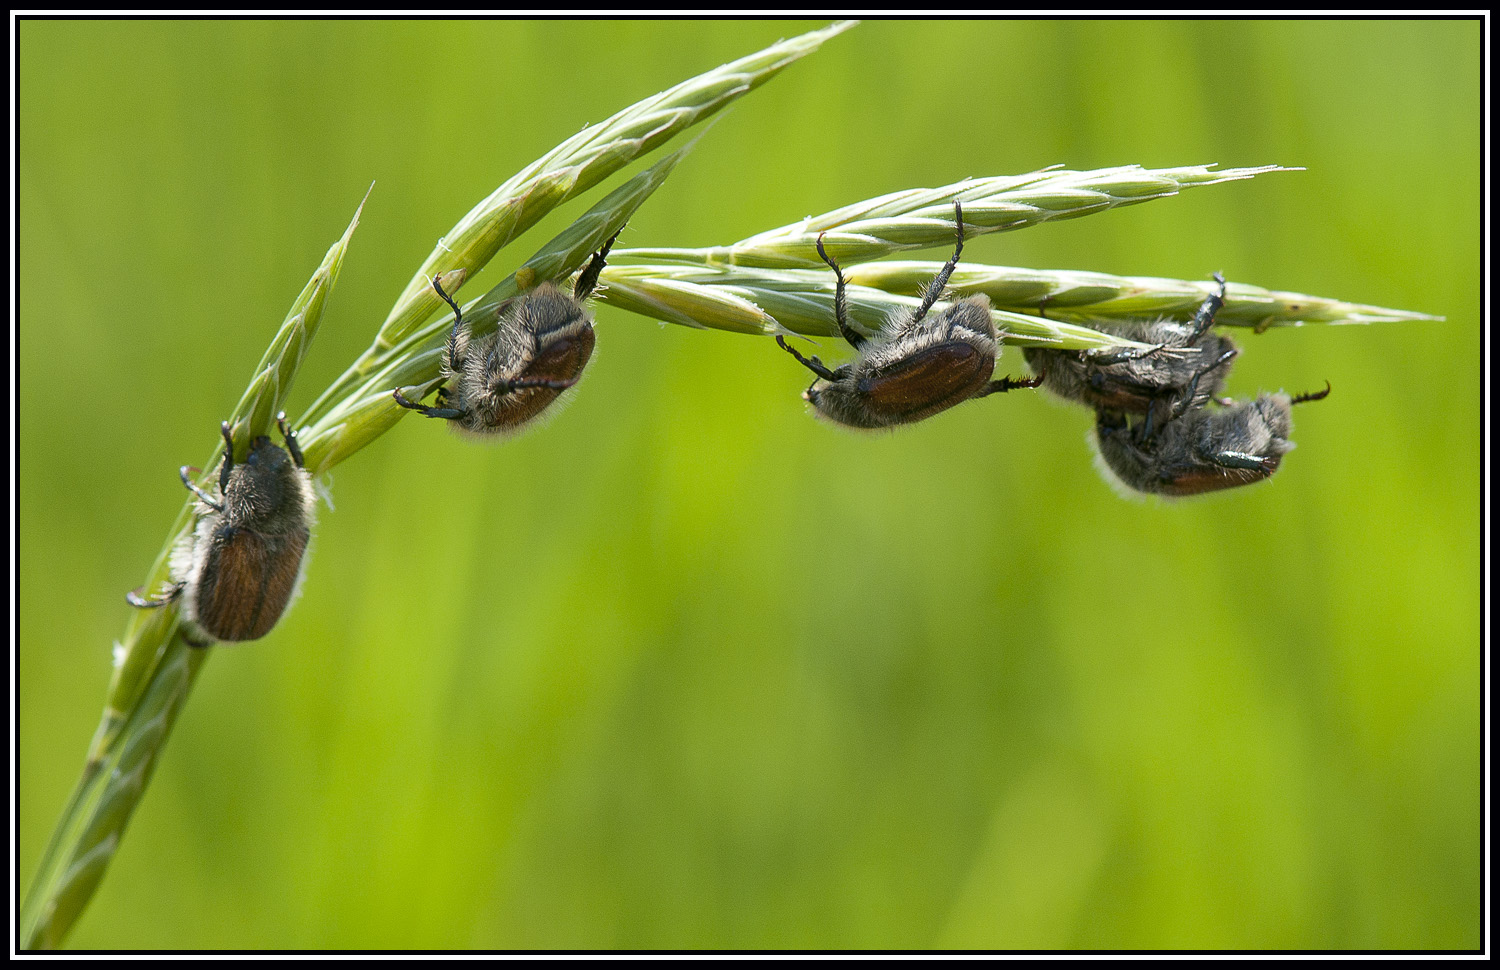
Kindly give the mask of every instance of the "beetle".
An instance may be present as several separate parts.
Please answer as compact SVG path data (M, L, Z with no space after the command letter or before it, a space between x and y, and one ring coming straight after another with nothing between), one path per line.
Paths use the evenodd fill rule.
M594 255L579 276L571 295L548 281L499 305L496 331L475 341L457 303L443 290L436 275L431 282L435 291L453 310L455 318L442 371L444 382L435 408L411 402L397 388L392 393L398 405L422 413L425 417L447 419L456 431L480 439L513 434L531 422L580 379L596 345L593 321L583 303L593 292L618 232Z
M1192 408L1172 416L1161 424L1150 411L1143 417L1101 408L1097 414L1095 433L1099 469L1109 481L1135 491L1179 497L1227 489L1266 480L1278 470L1283 455L1295 446L1289 440L1292 406L1328 397L1332 384L1320 391L1296 395L1263 393L1254 399L1222 408Z
M261 638L273 628L299 590L314 521L315 493L294 433L282 412L276 418L286 446L284 450L262 434L253 441L244 461L236 464L230 422L220 423L225 450L219 473L217 495L210 495L193 482L188 465L178 469L183 484L198 497L196 526L173 549L169 568L174 583L163 597L148 598L133 590L126 599L139 608L161 607L180 598L188 643L204 647L211 641L246 641Z
M1238 350L1229 338L1210 330L1218 311L1223 307L1227 288L1223 275L1214 273L1218 291L1209 293L1187 324L1169 319L1131 320L1092 325L1101 330L1151 347L1072 351L1035 347L1022 348L1026 360L1033 370L1044 377L1044 387L1053 394L1096 409L1144 414L1156 401L1166 401L1170 407L1191 383L1196 389L1188 407L1200 407L1217 394L1227 377Z
M928 286L918 307L893 310L877 335L868 338L850 325L847 315L846 281L838 264L825 250L821 234L816 245L818 254L835 273L835 319L841 336L858 352L854 361L831 370L816 357L806 358L777 335L777 344L819 378L802 394L821 417L849 427L874 430L919 421L968 400L1015 389L1039 386L1041 379L992 379L1001 338L991 318L989 298L981 294L960 300L931 315L960 259L964 242L962 205L955 199L956 250Z

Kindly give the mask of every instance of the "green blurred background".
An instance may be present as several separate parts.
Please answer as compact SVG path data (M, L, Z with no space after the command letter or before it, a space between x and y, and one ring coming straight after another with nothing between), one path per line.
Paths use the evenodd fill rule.
M891 435L846 434L811 420L798 397L808 376L766 339L666 326L603 308L598 351L580 394L541 430L486 449L413 418L335 471L301 602L265 641L214 653L107 878L68 942L77 947L1356 947L1473 948L1480 944L1480 34L1477 22L869 22L836 39L731 109L634 220L621 245L711 246L884 192L1045 167L1301 164L1306 167L1075 221L973 240L965 255L979 262L1235 281L1446 315L1447 322L1248 333L1229 390L1335 388L1329 401L1297 412L1296 450L1270 484L1181 504L1120 500L1091 468L1087 413L1027 393L987 399ZM816 23L25 22L20 25L20 867L27 886L97 723L127 589L140 583L183 499L176 466L201 461L290 303L373 181L377 184L290 404L295 415L358 353L435 240L498 183L581 127L683 79ZM470 294L479 294L623 175L504 251Z

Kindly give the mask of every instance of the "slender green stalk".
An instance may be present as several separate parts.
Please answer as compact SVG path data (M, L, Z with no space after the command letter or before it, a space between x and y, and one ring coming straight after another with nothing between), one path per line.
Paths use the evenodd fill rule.
M696 249L627 249L614 254L615 261L670 262L779 269L826 268L815 247L821 235L827 252L842 264L852 264L881 258L900 251L953 245L954 200L961 201L967 237L1082 216L1178 194L1182 189L1244 179L1269 172L1298 170L1272 166L1212 171L1212 165L1150 170L1134 165L1080 172L1053 168L1024 175L972 179L933 189L913 189L868 200L765 232L727 246Z
M27 949L58 947L98 886L151 775L159 753L208 651L189 648L179 633L177 603L157 609L132 611L124 637L114 648L114 666L101 721L92 742L82 775L45 852L21 914L20 945ZM314 337L363 207L363 201L342 237L334 244L293 305L229 418L236 442L247 442L267 429L290 390L309 342ZM169 553L192 526L192 499L187 499L150 571L147 590L166 580ZM203 467L215 468L223 452L221 442Z
M103 749L97 757L91 757L57 827L22 912L20 944L23 949L51 949L58 948L99 885L135 808L148 785L163 746L209 652L187 646L179 635L163 642L160 663L121 726L120 742Z
M309 471L319 475L372 442L405 414L390 397L393 387L430 386L439 373L439 355L453 317L422 325L441 305L429 282L437 274L451 294L499 251L559 205L722 109L853 24L842 23L780 43L676 86L574 136L501 186L446 234L414 276L365 353L309 408L299 435ZM140 800L171 728L209 651L189 647L179 634L176 604L132 612L124 638L116 645L114 670L103 714L80 779L47 846L22 911L19 942L24 949L59 947L94 893ZM687 149L683 149L627 182L540 249L516 272L470 306L466 318L479 334L495 325L500 302L543 279L561 279L575 272L665 180ZM284 402L319 322L359 213L297 299L230 418L236 443L243 444L265 431ZM165 581L171 550L192 526L191 501L185 503L148 577L148 590ZM203 467L215 469L223 452L220 444Z
M654 319L694 327L764 335L791 333L813 336L838 336L833 314L835 286L831 271L778 270L673 263L609 265L600 278L606 285L601 302ZM1079 350L1132 344L1089 327L1125 318L1164 317L1190 319L1214 283L1145 277L1121 277L1067 270L1035 270L961 263L949 280L949 289L959 297L982 292L993 301L992 317L1008 344ZM1442 317L1266 289L1246 284L1229 284L1225 306L1216 317L1217 324L1254 327L1418 321L1441 321ZM944 264L933 261L889 261L845 267L849 319L862 330L873 334L894 309L917 306L919 295Z
M1250 178L1267 172L1297 170L1271 166L1213 171L1211 165L1149 170L1133 165L1081 172L1058 170L968 180L939 188L910 190L862 201L718 248L617 248L604 275L604 302L657 320L755 334L834 335L832 274L817 250L818 242L840 263L847 279L849 316L858 328L874 333L893 310L911 305L944 265L934 261L869 262L902 250L952 246L954 199L962 202L965 237L1014 229L1174 195L1185 188ZM984 293L992 299L994 321L1010 344L1080 350L1128 344L1084 325L1145 316L1191 317L1213 283L1064 271L1034 270L961 263L947 284L956 295ZM1257 328L1318 323L1360 323L1441 318L1232 283L1219 323Z
M296 300L252 376L246 390L229 416L236 443L242 448L269 429L276 415L283 407L308 346L316 332L363 208L363 200L344 234L333 246ZM104 718L91 746L90 761L101 757L104 749L113 743L118 724L129 715L156 663L156 655L175 621L176 605L159 610L133 612L108 692ZM145 589L151 590L167 579L167 563L173 546L191 529L194 500L187 495L170 536L152 566ZM222 457L223 445L221 440L201 468L216 469Z
M831 271L725 268L670 264L609 265L600 277L605 284L600 302L654 319L691 326L765 335L792 333L815 336L838 336L833 307L835 285ZM1071 323L995 309L991 316L1010 344L1081 350L1114 346L1139 346L1132 342ZM850 321L868 333L875 333L893 310L919 305L919 299L853 284L845 290Z
M1044 305L1047 316L1083 322L1103 322L1123 318L1164 317L1190 319L1205 296L1217 287L1210 281L1188 281L1150 277L1125 277L1069 270L1040 270L966 263L960 265L949 280L949 288L959 295L986 294L997 308L1019 312L1035 312ZM1311 324L1363 324L1408 321L1441 321L1444 317L1353 303L1229 282L1224 306L1215 317L1216 324L1264 328ZM887 261L850 267L845 276L854 283L895 294L919 294L943 264L931 261Z

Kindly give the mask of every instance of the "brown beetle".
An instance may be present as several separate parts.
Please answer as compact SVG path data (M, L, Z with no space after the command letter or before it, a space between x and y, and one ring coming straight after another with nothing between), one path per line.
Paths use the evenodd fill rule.
M567 389L578 383L596 345L593 322L582 302L592 294L618 232L590 260L578 278L571 296L548 282L501 304L495 332L474 341L457 305L434 277L432 284L439 296L453 308L455 319L443 368L444 384L438 393L438 407L429 407L407 400L397 388L392 393L397 403L427 417L448 419L455 430L479 438L515 433L539 415Z
M270 631L298 592L314 517L315 495L294 432L289 430L283 413L276 418L286 444L285 451L265 436L256 437L244 461L236 465L230 423L220 424L226 448L219 476L217 498L194 485L187 465L178 472L185 486L199 497L197 526L173 551L170 566L174 584L164 597L148 599L133 591L126 599L137 608L161 607L181 597L188 642L205 647L209 641L241 641L258 639Z
M1166 319L1090 323L1097 329L1151 346L1146 349L1133 348L1069 351L1037 347L1023 348L1024 357L1033 370L1044 377L1044 388L1059 396L1097 409L1144 414L1157 400L1175 408L1184 389L1191 384L1196 390L1187 407L1201 407L1217 394L1228 376L1230 363L1239 351L1228 337L1209 331L1223 302L1227 287L1222 275L1214 273L1219 289L1206 297L1188 324Z
M1105 409L1098 412L1095 430L1099 470L1112 482L1134 491L1180 497L1242 486L1267 479L1278 470L1283 455L1295 446L1289 441L1291 406L1328 397L1330 384L1322 391L1292 396L1282 393L1261 395L1254 400L1219 409L1197 408L1169 417L1163 425L1150 410L1143 418Z
M778 335L778 344L819 378L802 395L822 417L850 427L876 429L918 421L973 398L1041 384L1041 378L991 380L1001 341L991 318L989 298L981 294L960 300L929 316L958 263L964 240L961 202L954 201L957 244L954 253L927 288L918 308L897 310L888 317L880 333L869 339L848 324L846 301L846 281L837 262L825 251L820 235L816 251L836 274L835 317L841 335L859 353L854 361L831 370L816 357L805 358Z

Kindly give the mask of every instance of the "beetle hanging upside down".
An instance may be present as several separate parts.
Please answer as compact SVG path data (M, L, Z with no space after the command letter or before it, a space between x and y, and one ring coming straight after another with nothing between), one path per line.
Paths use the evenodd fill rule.
M1283 455L1295 446L1289 440L1292 406L1328 397L1331 384L1321 391L1289 397L1286 393L1262 394L1253 400L1217 409L1198 407L1170 417L1163 424L1149 411L1144 418L1102 409L1098 412L1095 430L1100 470L1109 479L1134 491L1181 497L1232 488L1265 480L1277 471Z
M1227 287L1222 275L1216 273L1217 291L1206 296L1191 322L1184 323L1168 319L1090 322L1091 326L1150 347L1073 351L1028 346L1022 350L1029 365L1044 378L1044 388L1057 395L1092 408L1143 414L1156 402L1163 401L1174 408L1189 384L1196 389L1186 407L1195 408L1206 404L1222 388L1238 350L1228 337L1210 331L1217 313L1222 308Z
M596 345L593 321L584 304L594 290L618 232L603 245L581 273L570 295L549 281L500 304L495 332L475 340L457 304L433 277L433 290L454 309L454 322L443 367L444 386L438 391L438 408L409 401L398 388L392 392L396 403L430 418L446 418L457 431L481 439L512 434L522 429L579 381Z
M989 297L978 295L964 298L929 316L959 261L964 239L961 202L954 201L957 244L953 255L927 288L918 308L893 311L878 334L868 338L852 327L847 318L846 281L837 262L828 255L819 236L817 252L836 274L835 317L841 335L859 353L854 361L831 370L816 357L806 358L778 336L778 344L819 378L802 395L822 417L846 426L867 429L885 428L921 420L968 400L1018 388L1039 386L1041 378L992 380L1000 339L990 315Z

